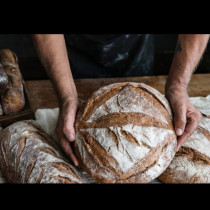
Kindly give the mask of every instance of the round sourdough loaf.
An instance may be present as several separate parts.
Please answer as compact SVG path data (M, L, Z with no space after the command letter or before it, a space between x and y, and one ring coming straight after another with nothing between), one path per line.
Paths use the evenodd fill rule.
M204 116L196 130L194 132L182 146L176 154L174 158L170 164L167 168L158 178L160 180L165 183L210 183L210 118Z
M126 83L117 83L106 86L93 93L92 97L82 106L78 112L75 126L76 130L75 151L81 166L90 176L100 183L147 183L160 175L167 167L173 158L176 151L177 141L172 122L172 114L168 103L164 96L150 86L140 83L124 82Z

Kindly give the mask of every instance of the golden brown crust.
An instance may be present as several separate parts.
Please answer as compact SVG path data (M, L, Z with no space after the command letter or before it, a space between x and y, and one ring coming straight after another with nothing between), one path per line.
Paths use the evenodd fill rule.
M84 163L83 158L83 154L79 152L79 151L76 145L75 150L75 152L79 162L80 167L86 172L95 180L100 183L115 183L115 177L108 171L104 168L99 165L100 163L95 161L95 158L92 153L92 148L86 155L87 160L88 160L90 165L89 166ZM103 174L108 174L108 175L105 180L104 176L100 176L101 172ZM94 173L91 169L90 171L90 166L94 167ZM98 175L99 176L95 176L96 172ZM84 140L84 139L82 136L81 138Z
M205 137L206 135L206 137L210 142L210 132L204 128L200 126L199 127L198 125L197 130L203 134ZM210 115L208 118L210 119Z
M121 126L126 125L129 123L133 124L131 125L146 126L154 126L167 129L173 129L173 125L171 121L168 125L164 123L159 121L159 119L149 116L145 114L139 113L134 113L130 112L129 114L127 113L113 113L102 116L93 122L89 123L84 121L80 122L81 123L77 125L77 129L97 128L106 128L112 126Z
M210 147L210 131L205 128L201 126L205 122L210 122L205 120L210 119L210 117L203 116L203 121L196 129L192 135L184 144L175 155L174 159L172 161L168 167L158 178L161 181L165 183L210 183L210 157L207 152ZM201 145L205 143L205 146Z
M0 92L3 92L7 86L8 84L8 77L1 64L0 65Z
M6 74L8 79L7 85L5 87L3 92L1 92L1 102L4 115L8 115L16 113L20 111L24 108L25 104L25 99L24 95L23 82L22 76L19 69L17 57L14 52L8 49L4 49L0 50L0 63Z
M21 121L11 125L4 129L0 133L0 167L4 176L8 183L87 183L87 180L82 173L73 166L67 159L64 155L61 149L57 143L50 138L34 121Z
M185 158L196 163L203 165L210 165L210 158L207 156L201 153L194 149L188 147L182 146L179 151L175 154L175 157L180 157L180 156Z
M120 91L126 84L127 83L123 83L121 84L115 85L113 88L109 89L102 94L96 97L91 100L88 101L88 105L85 108L81 113L83 113L83 114L79 120L81 121L85 121L89 119L89 118L96 109L106 101L115 95L117 95Z
M1 100L0 103L0 116L4 115L3 114L2 106L1 105ZM1 124L0 126L1 128Z
M160 101L167 99L153 94L151 89L147 90L145 85L143 86L139 83L117 83L103 88L93 93L92 97L88 101L79 112L76 121L76 127L77 135L75 147L75 151L78 157L81 167L98 182L107 183L119 183L148 182L149 176L153 177L153 175L148 175L142 176L151 168L155 168L156 165L162 163L157 163L162 154L164 149L176 139L172 122L172 117L165 105ZM122 128L128 125L137 126L141 128L150 128L154 127L156 131L160 128L170 131L161 142L162 143L152 146L142 139L137 139L134 135L131 127L129 131ZM144 158L141 158L134 164L134 156L128 152L126 148L122 150L129 162L133 162L133 165L128 168L130 169L123 169L118 160L108 152L115 146L117 152L122 149L122 138L127 140L129 148L144 148L145 154ZM112 143L107 142L111 147L102 146L99 140L104 142L111 138ZM152 111L151 116L144 110L151 109ZM174 155L175 153L175 147L169 152ZM143 138L149 138L142 130ZM170 163L171 159L164 158L166 162ZM112 100L111 105L106 104L108 100ZM135 109L139 106L144 112ZM143 102L139 101L138 97L140 97ZM119 101L119 97L120 93L122 96ZM128 102L124 101L128 98ZM94 114L98 112L98 116ZM100 134L100 129L103 133ZM162 164L158 170L163 166Z

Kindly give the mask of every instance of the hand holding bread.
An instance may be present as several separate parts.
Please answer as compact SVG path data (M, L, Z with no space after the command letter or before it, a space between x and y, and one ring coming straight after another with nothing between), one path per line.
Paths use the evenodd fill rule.
M56 133L63 149L66 154L73 162L75 166L78 166L78 161L75 155L74 150L73 144L75 140L75 130L74 126L76 114L77 113L78 103L77 98L75 98L68 101L64 102L60 108L60 110L57 124L56 129Z
M173 122L176 133L178 137L178 141L177 150L181 147L186 140L190 137L195 130L199 124L202 118L200 111L195 108L191 103L187 94L187 89L183 87L179 86L174 86L176 87L171 86L173 87L168 87L166 91L166 97L168 100L173 113Z

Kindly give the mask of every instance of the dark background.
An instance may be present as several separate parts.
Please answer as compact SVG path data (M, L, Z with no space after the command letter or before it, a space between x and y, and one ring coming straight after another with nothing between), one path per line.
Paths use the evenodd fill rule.
M19 59L19 64L24 80L38 80L49 79L43 68L38 58L32 42L30 34L0 34L0 49L8 48L14 51L17 55ZM169 70L173 55L174 49L175 49L178 36L177 34L154 34L155 44L155 62L154 67L155 71L155 75L167 75ZM210 73L210 45L208 44L207 48L199 65L195 73Z

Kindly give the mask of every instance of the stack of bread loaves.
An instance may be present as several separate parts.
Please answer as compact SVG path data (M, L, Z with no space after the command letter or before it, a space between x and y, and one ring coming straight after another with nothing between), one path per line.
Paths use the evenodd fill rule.
M24 108L25 104L25 100L24 93L22 76L19 69L17 56L14 52L8 49L4 49L0 50L0 116L3 115L10 115L16 113L20 111Z
M81 107L77 116L76 125L76 133L75 150L81 166L86 172L98 182L103 183L147 183L159 176L167 167L175 155L177 143L177 139L174 130L172 120L172 114L168 102L163 95L153 88L141 83L136 83L127 82L123 83L117 83L106 86L93 93L92 97Z

